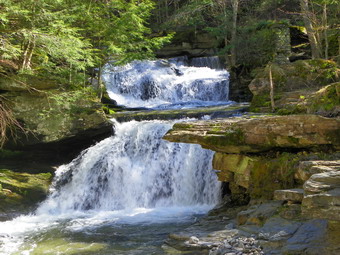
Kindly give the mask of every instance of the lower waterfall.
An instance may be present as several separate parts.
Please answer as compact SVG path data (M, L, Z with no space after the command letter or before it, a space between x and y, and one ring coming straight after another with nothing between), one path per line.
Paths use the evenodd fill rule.
M156 254L162 254L160 247L167 233L179 224L189 224L197 215L205 213L218 202L220 195L220 187L216 175L211 167L212 152L195 145L170 143L161 139L173 123L157 121L146 122L115 123L115 135L100 142L84 151L70 163L58 168L52 187L51 194L39 207L33 215L18 217L12 221L0 222L0 255L17 254ZM133 238L137 231L142 231L141 236Z

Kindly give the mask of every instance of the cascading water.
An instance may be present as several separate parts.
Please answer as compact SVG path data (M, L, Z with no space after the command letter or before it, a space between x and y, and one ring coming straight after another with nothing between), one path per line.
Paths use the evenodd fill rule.
M131 107L162 108L162 107L171 108L176 108L206 106L222 104L226 104L228 100L229 74L226 70L216 70L205 67L198 68L186 66L183 61L173 61L159 60L157 61L135 61L124 66L115 66L107 65L104 72L103 79L106 84L108 94L120 105Z
M205 213L218 203L220 192L220 185L212 168L212 152L195 145L170 143L161 139L174 122L151 121L139 122L133 121L120 124L115 122L115 135L100 142L84 151L70 163L57 169L50 196L41 204L34 214L20 217L10 221L0 223L0 255L19 254L85 254L143 255L150 254L165 254L161 246L168 233L183 228L195 221L196 217ZM202 68L186 67L179 61L164 62L160 61L138 61L123 67L113 67L115 73L108 73L108 68L104 76L110 94L120 105L149 107L163 104L183 107L183 103L204 102L208 105L220 100L226 103L228 92L227 72Z
M217 203L219 198L219 184L216 179L216 175L211 168L212 152L201 148L197 145L170 143L161 139L173 123L157 121L147 122L139 122L134 121L121 124L116 123L115 136L106 139L82 152L80 156L67 165L62 166L57 170L52 192L48 199L41 204L34 216L22 216L12 221L0 223L0 254L39 254L39 249L47 249L45 243L50 235L61 232L59 239L66 240L80 232L99 233L110 227L114 231L124 224L130 225L123 234L129 234L133 224L149 223L154 229L156 223L161 228L165 226L169 228L169 222L189 222L193 220L191 215L204 213ZM119 253L114 241L116 237L112 237L113 243L108 242L94 254L105 254L109 250L116 251L109 254L150 254L146 251L138 253L132 251ZM89 251L92 246L85 246L84 250ZM65 252L60 254L74 254ZM80 244L76 242L75 247Z
M105 140L85 151L69 164L58 169L54 186L59 187L66 175L69 179L69 182L56 190L52 194L38 209L38 213L58 214L72 211L97 210L132 210L136 208L151 208L180 206L213 205L218 201L218 186L215 175L211 168L212 152L194 145L170 143L162 140L162 136L170 129L172 123L160 122L137 122L134 121L116 125L116 135Z

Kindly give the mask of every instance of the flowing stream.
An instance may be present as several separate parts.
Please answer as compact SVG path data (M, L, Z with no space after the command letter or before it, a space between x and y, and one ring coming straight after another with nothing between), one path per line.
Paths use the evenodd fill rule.
M203 149L197 145L172 143L162 140L162 136L172 127L175 121L151 121L118 123L114 121L115 135L104 140L85 150L69 164L61 166L57 169L49 197L30 215L23 215L11 221L0 222L0 255L19 254L112 254L116 255L123 254L133 255L166 254L161 247L168 234L190 225L219 202L220 194L220 185L212 167L213 152ZM206 105L220 103L227 97L228 86L228 73L204 68L187 67L182 64L167 62L167 66L156 67L160 61L135 62L124 67L120 67L112 73L107 70L105 75L109 92L118 103L140 107L184 107L196 105ZM140 80L147 80L144 76L148 77L149 84L155 84L157 93L145 92ZM180 90L182 94L172 91L179 86L178 75L184 81ZM170 72L169 68L174 70L171 78L164 74L165 78L153 72L165 73ZM204 81L192 78L193 73L200 74ZM154 95L149 98L142 95Z

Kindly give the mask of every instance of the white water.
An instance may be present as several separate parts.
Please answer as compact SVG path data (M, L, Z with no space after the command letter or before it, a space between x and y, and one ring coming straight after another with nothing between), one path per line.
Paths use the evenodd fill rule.
M0 223L0 254L11 254L19 249L22 254L29 254L30 249L34 250L35 246L34 241L29 247L21 248L24 243L33 236L52 229L59 229L63 226L61 231L86 231L109 223L122 224L136 224L149 223L176 222L188 220L194 214L201 214L212 208L219 200L219 185L214 172L211 168L212 152L201 148L197 145L171 143L160 139L174 123L156 121L150 122L137 122L133 121L121 124L116 124L115 136L106 139L86 150L77 158L69 164L58 168L53 185L53 191L49 198L42 203L34 215L30 216L22 216L12 221Z
M59 167L56 173L50 196L41 204L33 215L21 216L11 221L0 222L0 255L19 254L25 255L46 254L127 254L164 254L160 247L167 234L194 221L196 216L204 214L218 203L220 195L220 185L212 168L212 152L195 145L171 143L160 139L174 123L160 121L138 122L133 121L121 124L115 122L115 136L106 139L84 151L69 164ZM207 68L186 67L179 61L168 62L158 61L137 61L123 67L114 67L115 74L110 72L108 66L104 76L110 96L120 104L131 107L188 107L205 105L224 104L228 102L228 73Z
M215 105L228 103L229 72L222 70L216 70L205 67L186 67L182 61L172 61L158 60L156 61L135 61L124 66L116 66L107 65L104 71L103 78L106 85L109 96L113 99L120 105L131 107L162 108L178 108L191 107Z

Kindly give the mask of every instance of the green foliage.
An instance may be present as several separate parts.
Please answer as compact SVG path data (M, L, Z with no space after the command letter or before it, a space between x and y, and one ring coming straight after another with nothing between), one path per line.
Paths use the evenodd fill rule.
M80 88L74 90L63 92L57 92L59 93L52 92L48 93L47 97L49 98L49 105L39 113L41 119L51 118L57 114L76 114L86 111L84 112L90 113L95 111L94 103L99 102L96 96L96 92L90 87Z
M238 51L238 63L251 67L262 66L272 60L276 51L275 43L276 39L275 35L271 27L273 21L259 21L257 24L243 27L239 29L239 34L236 48L245 50Z
M72 1L64 0L0 0L0 56L0 61L7 60L19 69L19 73L48 76L62 84L83 83L86 79L86 71L91 67L99 67L105 64L108 60L113 58L117 63L124 63L136 59L149 58L153 56L153 51L161 46L171 38L171 36L153 37L147 25L148 20L154 7L153 1L149 0L141 1L133 0L129 1L121 0L94 1L90 0L76 0Z
M251 176L252 184L249 191L252 198L261 198L272 199L275 190L283 189L292 188L296 185L294 181L294 174L297 169L297 165L303 156L303 153L296 154L288 153L284 152L277 155L273 158L263 158L260 160L255 162L253 171L251 172Z

